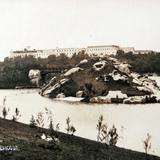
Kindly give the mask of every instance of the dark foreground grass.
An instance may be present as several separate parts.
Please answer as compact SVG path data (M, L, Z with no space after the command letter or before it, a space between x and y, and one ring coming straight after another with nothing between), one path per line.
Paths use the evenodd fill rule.
M6 146L17 146L18 150L16 151L0 151L0 160L147 160L160 160L160 158L155 156L149 155L147 156L143 153L138 152L120 148L112 146L108 147L107 145L103 144L90 140L58 132L57 134L59 138L59 143L53 144L52 142L51 144L45 141L40 139L39 136L43 133L49 133L49 131L45 129L37 128L32 128L25 124L20 123L2 119L0 119L0 141L1 139L0 145L1 147Z

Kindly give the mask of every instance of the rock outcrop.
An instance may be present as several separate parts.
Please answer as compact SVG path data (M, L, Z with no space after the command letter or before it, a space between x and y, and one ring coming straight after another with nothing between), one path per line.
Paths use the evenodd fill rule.
M85 59L83 60L73 68L70 69L63 74L62 74L57 77L52 78L49 83L44 86L41 91L41 95L53 98L59 97L59 94L63 95L66 97L70 96L75 97L84 97L83 102L108 103L146 103L155 102L157 99L152 97L159 93L159 88L154 80L152 80L145 76L135 73L131 72L131 66L126 63L120 62L117 59L110 57L102 59L97 58L93 58L88 60Z
M124 99L128 98L129 97L125 94L124 94L120 91L108 91L110 92L106 95L108 96L102 96L94 97L90 99L90 102L95 103L122 103Z
M38 87L40 86L41 75L40 70L36 69L31 69L29 72L28 76L32 84Z
M54 98L59 97L63 97L61 96L59 95L61 94L62 96L62 92L65 98L66 95L66 97L71 96L76 96L77 87L75 82L71 79L66 78L62 79L58 81L54 84L48 86L47 88L43 89L42 88L43 92L41 92L41 95L48 97Z

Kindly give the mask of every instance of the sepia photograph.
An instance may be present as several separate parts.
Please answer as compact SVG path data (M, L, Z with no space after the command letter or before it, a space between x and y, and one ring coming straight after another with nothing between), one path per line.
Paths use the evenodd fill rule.
M0 160L160 160L160 46L160 0L43 0L0 0Z

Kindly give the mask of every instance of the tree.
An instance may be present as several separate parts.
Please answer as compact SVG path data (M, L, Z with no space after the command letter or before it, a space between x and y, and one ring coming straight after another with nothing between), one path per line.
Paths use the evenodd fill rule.
M66 122L67 126L66 131L67 129L67 134L69 134L70 128L70 119L71 118L67 117Z
M6 107L3 107L2 114L3 114L3 118L6 119L7 113L8 115Z
M60 129L59 125L61 124L59 123L57 123L56 126L56 131L59 131Z
M53 122L54 121L50 120L49 128L51 131L54 130Z
M63 67L68 65L70 62L69 56L68 58L66 55L67 54L62 53L57 57L56 62L56 64L58 68L63 68Z
M70 128L71 135L75 135L74 134L76 131L75 127L72 125Z
M151 135L148 133L147 132L147 137L146 138L143 142L144 148L146 154L146 156L151 148L151 141L150 143L151 139Z
M52 121L53 123L53 116L52 111L47 108L45 108L45 112L48 117L48 121L51 122Z
M98 131L97 137L97 141L98 141L102 138L100 138L102 127L103 119L103 115L100 115L99 119L98 120L97 128L96 128Z
M31 117L30 123L30 127L36 127L37 125L36 121L33 115Z
M103 115L99 115L101 116L99 117L97 127L96 127L98 131L97 137L97 141L103 142L107 143L108 134L107 129L108 128L106 124L103 124Z
M76 53L75 52L71 58L71 63L75 65L79 63L81 60L87 59L91 58L87 55L89 54L86 54L84 50L81 51L77 53L79 54Z
M72 125L70 125L70 123L71 121L69 117L67 117L66 122L67 126L66 131L67 129L67 134L69 134L74 135L74 134L76 131L75 127Z
M103 115L100 115L98 121L98 123L96 129L98 130L97 137L97 141L106 143L107 144L112 145L116 145L117 142L119 137L117 131L116 127L113 125L113 126L108 132L108 128L107 124L104 124L103 119L104 121Z
M16 106L15 113L15 115L13 117L13 121L16 121L21 117L20 112Z
M3 101L3 105L2 114L4 119L6 119L6 115L7 116L9 112L9 108L6 107L6 97L4 97Z
M123 50L118 50L116 54L117 58L123 57L124 53L125 54Z
M119 137L118 136L117 129L113 124L113 126L110 130L108 134L109 136L109 145L116 145L117 142Z
M39 112L37 116L36 122L37 126L42 127L43 129L44 125L44 120L43 113L41 112Z
M85 102L89 102L90 100L90 98L92 98L95 92L93 88L93 87L92 83L85 83L84 88L84 97L83 101Z

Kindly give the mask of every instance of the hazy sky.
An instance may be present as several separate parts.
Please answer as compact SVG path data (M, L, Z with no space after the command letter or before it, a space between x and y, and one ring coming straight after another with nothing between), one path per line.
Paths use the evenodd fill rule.
M147 49L160 50L160 0L0 0L0 60L9 55L9 51L11 50L21 49L27 46L31 46L33 48L40 48L40 49L60 47L85 47L88 45L98 45L113 44L123 46L133 46L138 49Z

